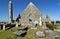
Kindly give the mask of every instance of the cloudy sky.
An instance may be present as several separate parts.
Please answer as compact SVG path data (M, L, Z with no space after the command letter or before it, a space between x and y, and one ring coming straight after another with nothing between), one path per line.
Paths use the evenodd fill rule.
M47 12L48 13L52 21L53 20L60 20L60 0L12 0L13 8L13 19L14 19L19 15L17 14L22 14L23 10L27 7L27 5L31 2L38 8L41 13L42 13L43 17L46 16ZM8 4L10 0L0 0L0 21L8 21Z

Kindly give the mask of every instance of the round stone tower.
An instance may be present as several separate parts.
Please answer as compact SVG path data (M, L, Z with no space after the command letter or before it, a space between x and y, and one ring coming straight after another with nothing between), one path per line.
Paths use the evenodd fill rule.
M9 10L9 23L12 23L13 19L13 15L12 8L12 3L13 2L9 1L9 6L8 4Z

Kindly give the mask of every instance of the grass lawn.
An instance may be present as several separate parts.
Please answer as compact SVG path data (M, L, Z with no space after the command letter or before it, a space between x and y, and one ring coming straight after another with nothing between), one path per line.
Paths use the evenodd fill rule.
M36 31L45 31L42 29L43 28L39 26L39 27L36 28L38 29L34 30L30 28L28 29L27 33L28 34L23 37L14 37L13 32L17 31L18 28L14 27L14 29L13 27L11 32L11 29L3 31L4 30L0 30L0 39L53 39L49 37L41 38L35 37L35 35Z

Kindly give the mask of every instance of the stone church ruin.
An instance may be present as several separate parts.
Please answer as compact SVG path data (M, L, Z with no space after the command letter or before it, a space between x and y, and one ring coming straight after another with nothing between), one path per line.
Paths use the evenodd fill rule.
M18 15L17 19L16 17L16 21L15 19L13 23L13 8L12 10L13 5L11 1L9 1L8 7L9 13L8 18L9 16L8 21L9 22L4 23L0 23L0 25L4 26L3 27L3 31L5 28L5 26L3 25L7 24L5 25L10 24L15 24L17 28L19 24L20 25L25 25L30 26L28 25L32 26L37 25L42 26L44 22L44 21L47 22L51 22L50 18L47 16L47 18L43 18L42 14L36 6L31 2L30 2L26 8L24 10L21 15ZM46 20L42 20L45 19L46 19ZM48 19L48 21L47 20Z

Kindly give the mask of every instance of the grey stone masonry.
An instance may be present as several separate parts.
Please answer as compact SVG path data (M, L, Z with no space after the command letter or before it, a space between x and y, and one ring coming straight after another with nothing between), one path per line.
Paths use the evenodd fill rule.
M12 3L13 2L9 1L9 7L8 5L9 9L9 23L11 23L13 19L12 7Z

